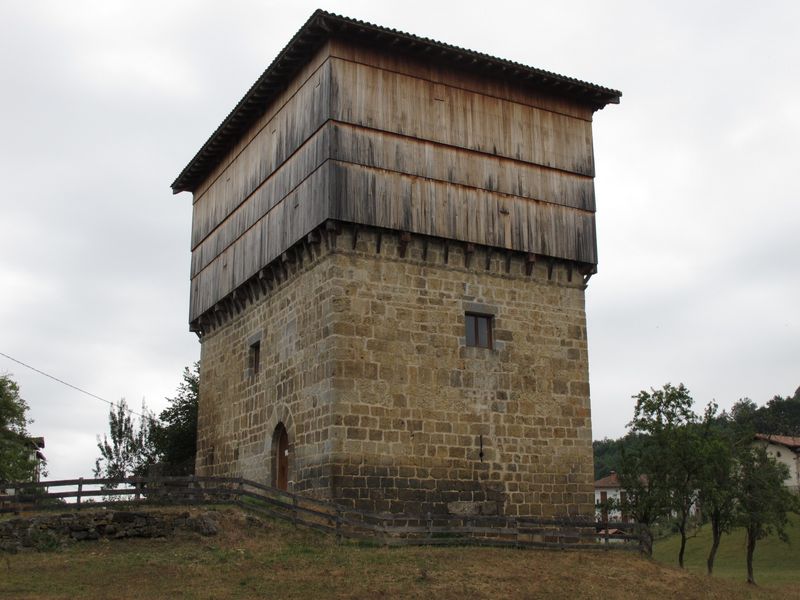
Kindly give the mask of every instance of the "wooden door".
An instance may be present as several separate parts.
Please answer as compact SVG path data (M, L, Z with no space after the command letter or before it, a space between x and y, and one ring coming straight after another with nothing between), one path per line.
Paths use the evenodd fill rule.
M288 490L288 459L289 449L288 434L283 424L278 424L279 431L276 432L277 441L276 448L276 487L283 490Z

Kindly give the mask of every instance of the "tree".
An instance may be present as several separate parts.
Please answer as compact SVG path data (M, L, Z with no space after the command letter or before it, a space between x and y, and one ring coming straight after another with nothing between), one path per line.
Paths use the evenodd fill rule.
M20 395L17 383L7 375L1 375L0 380L0 483L16 481L30 481L34 477L36 461L35 455L32 451L31 440L26 427L31 421L25 416L29 406Z
M666 489L661 478L653 473L651 454L654 448L651 444L645 444L633 451L623 447L618 475L621 487L625 490L626 494L624 499L620 501L620 508L622 512L630 515L639 526L643 552L647 555L652 557L653 549L653 526L660 517L664 514L667 503L666 496Z
M183 373L183 382L179 385L176 397L167 399L171 404L159 414L161 422L155 425L152 432L154 447L165 475L184 475L194 473L197 437L197 420L199 396L199 362L195 362L191 369L186 367Z
M104 434L102 442L98 437L98 445L101 455L95 462L94 476L115 479L146 475L148 467L155 462L156 455L151 433L153 418L142 402L142 420L135 420L125 401L123 399L109 411L109 435Z
M760 427L759 433L794 436L800 436L800 388L798 388L792 396L782 397L777 395L767 402L766 406L760 408L757 412L759 419L757 423Z
M616 439L605 439L593 442L593 446L595 469L595 479L600 479L611 474L611 472L620 472L621 466L623 447L633 452L644 440L644 436L629 433L623 437Z
M710 402L704 414L702 442L699 453L701 468L698 480L699 501L703 511L711 526L712 536L712 543L707 560L707 573L712 574L716 555L720 544L723 533L729 533L734 523L736 504L736 495L734 461L734 438L731 432L725 429L716 415L717 405Z
M658 390L641 391L635 397L636 401L633 420L628 424L629 434L644 436L638 448L623 448L620 481L627 493L626 502L624 507L642 527L644 550L648 555L652 555L652 527L658 519L669 515L674 511L678 516L677 522L681 537L679 564L683 566L687 527L690 510L696 499L696 481L699 468L697 453L696 416L691 409L693 401L688 391L682 383L677 388L668 383Z
M669 440L670 445L666 452L669 495L669 509L680 534L681 540L678 557L679 567L684 568L684 559L690 521L693 507L697 507L701 475L704 466L702 462L704 441L701 429L693 413L691 420L676 428Z
M788 521L787 513L797 509L795 496L783 484L788 473L786 467L767 454L765 447L751 445L740 449L737 458L737 476L736 497L738 508L738 521L746 530L746 546L747 580L748 584L755 584L753 572L753 558L757 541L775 532L782 541L789 541L785 529Z
M783 397L777 395L767 402L765 406L758 407L753 401L746 398L738 400L731 409L732 425L742 430L759 433L777 435L800 436L800 387L791 396Z

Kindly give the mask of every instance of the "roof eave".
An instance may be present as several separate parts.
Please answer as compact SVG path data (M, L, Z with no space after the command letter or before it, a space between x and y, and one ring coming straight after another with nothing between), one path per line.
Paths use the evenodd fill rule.
M207 140L171 185L174 194L196 189L247 129L262 114L272 99L279 93L314 52L330 37L345 35L351 38L378 44L385 43L387 39L406 54L438 52L437 60L459 67L493 74L540 88L551 93L573 99L598 110L609 104L618 104L622 95L619 91L485 54L391 29L317 10L297 32Z

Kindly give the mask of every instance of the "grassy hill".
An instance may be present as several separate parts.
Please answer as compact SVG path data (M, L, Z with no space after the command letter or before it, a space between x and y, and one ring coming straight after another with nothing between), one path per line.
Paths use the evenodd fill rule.
M135 539L99 542L80 542L56 552L9 555L8 568L0 557L0 598L78 598L89 600L97 598L427 598L487 599L526 598L580 599L585 598L712 598L717 599L786 598L795 587L780 590L749 587L737 582L716 578L712 580L624 552L583 551L562 552L485 548L389 548L336 544L332 538L283 523L256 520L235 509L225 509L220 512L221 533L211 538L188 533L167 539Z
M774 536L760 540L757 544L754 557L754 573L756 582L763 586L779 586L794 590L792 598L800 598L800 516L790 515L791 526L788 530L790 541L788 545ZM744 529L736 529L729 535L723 536L715 563L714 576L722 579L740 581L746 581L745 534ZM686 567L690 572L702 574L706 572L706 560L711 544L711 529L706 526L698 531L696 535L687 541L685 559ZM676 565L680 542L679 535L674 535L657 542L654 551L655 558L664 564Z

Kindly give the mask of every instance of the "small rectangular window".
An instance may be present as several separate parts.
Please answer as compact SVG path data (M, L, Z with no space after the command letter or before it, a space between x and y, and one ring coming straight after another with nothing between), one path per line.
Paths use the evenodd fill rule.
M493 348L492 335L492 324L493 318L491 315L487 315L472 313L466 313L465 317L466 327L466 345L474 347Z
M249 365L250 373L253 377L258 374L260 369L260 340L250 345L249 358Z

